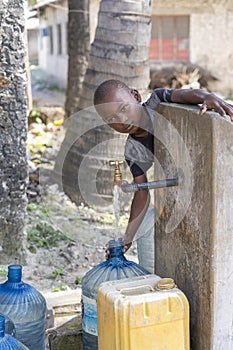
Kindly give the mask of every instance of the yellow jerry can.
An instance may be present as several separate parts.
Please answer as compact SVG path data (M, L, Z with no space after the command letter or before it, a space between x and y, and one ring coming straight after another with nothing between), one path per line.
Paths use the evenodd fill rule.
M161 278L156 275L146 275L122 280L102 283L99 288L97 298L98 320L98 340L99 350L190 350L189 327L189 306L187 298L182 291L177 288L172 278Z

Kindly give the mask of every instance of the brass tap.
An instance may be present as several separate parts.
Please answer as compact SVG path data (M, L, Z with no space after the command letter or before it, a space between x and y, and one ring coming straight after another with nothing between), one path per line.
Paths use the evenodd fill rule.
M120 169L120 165L125 163L123 162L125 161L115 161L111 160L110 162L109 160L109 165L112 166L114 165L115 166L114 175L114 185L117 185L118 182L122 180L122 175Z

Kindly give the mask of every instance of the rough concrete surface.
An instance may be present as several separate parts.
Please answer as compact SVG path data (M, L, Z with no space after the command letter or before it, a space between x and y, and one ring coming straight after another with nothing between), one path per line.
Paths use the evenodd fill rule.
M233 198L232 182L233 178L232 161L233 154L232 150L233 126L229 119L222 118L215 113L209 112L201 116L198 108L176 105L170 106L163 104L159 111L165 118L159 117L155 126L157 136L155 149L156 157L160 166L155 169L155 175L160 177L161 168L166 177L171 177L179 166L183 170L184 182L179 188L170 188L159 193L155 191L155 202L156 208L160 208L162 203L162 214L156 223L155 237L155 272L162 277L168 276L174 278L179 288L185 293L189 300L191 309L191 340L192 350L231 350L233 346L233 328L232 324L233 314L233 257L232 253L233 241L232 196Z

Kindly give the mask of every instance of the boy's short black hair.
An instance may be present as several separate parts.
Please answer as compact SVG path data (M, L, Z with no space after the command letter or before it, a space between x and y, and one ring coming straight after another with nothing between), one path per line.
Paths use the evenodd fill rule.
M124 82L117 80L113 79L112 79L102 82L96 89L94 95L94 105L97 105L102 103L104 97L110 90L115 89L126 89L124 90L130 91L130 89Z

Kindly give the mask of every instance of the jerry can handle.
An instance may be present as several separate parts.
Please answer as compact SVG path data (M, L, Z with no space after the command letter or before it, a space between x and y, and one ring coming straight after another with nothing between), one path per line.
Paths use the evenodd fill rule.
M133 287L123 288L118 291L122 294L128 295L127 294L127 292L134 292L134 291L136 292L141 290L141 293L145 293L145 290L146 288L149 289L150 292L154 292L155 290L151 285L147 284L145 285L137 286Z

